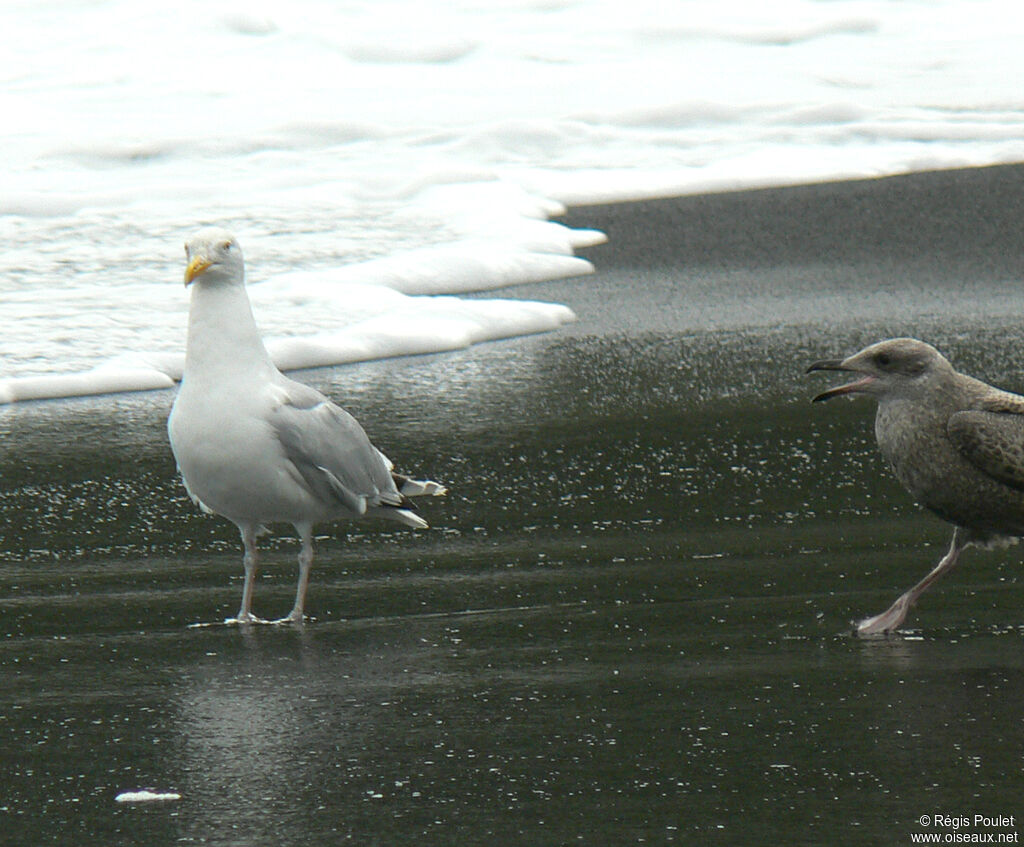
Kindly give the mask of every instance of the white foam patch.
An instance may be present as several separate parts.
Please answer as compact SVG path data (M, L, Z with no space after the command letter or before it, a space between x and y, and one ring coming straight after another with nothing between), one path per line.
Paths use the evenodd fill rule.
M17 377L0 380L0 404L31 400L51 399L167 388L173 386L174 380L166 374L154 369L118 365L115 361L90 370L78 373Z
M279 278L279 285L342 285L367 281L409 294L426 294L470 292L589 274L595 270L589 261L571 255L531 252L485 240L479 240L422 249L369 261L358 266L341 267L330 271L295 272Z
M549 331L576 320L572 310L562 305L530 301L502 300L462 300L451 297L437 297L424 304L422 298L405 298L418 301L409 308L395 307L339 331L308 336L267 339L267 347L276 365L283 370L293 370L408 355L435 353L460 349L482 342Z
M176 801L181 799L181 794L174 792L154 792L147 790L139 791L128 791L120 793L115 797L115 802L122 803L137 803L160 802Z

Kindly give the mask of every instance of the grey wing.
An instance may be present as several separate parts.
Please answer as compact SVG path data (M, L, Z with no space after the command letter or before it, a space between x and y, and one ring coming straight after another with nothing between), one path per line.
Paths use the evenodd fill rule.
M367 507L378 506L410 507L398 491L385 461L354 417L318 393L309 388L298 396L290 390L291 400L277 407L271 414L271 424L287 456L316 495L326 502L337 500L347 509L357 515L365 514Z
M947 422L947 431L951 440L958 450L970 463L989 476L1009 486L1024 491L1024 408L1023 404L1019 410L1005 407L1014 405L1006 403L1000 411L971 410L954 413Z

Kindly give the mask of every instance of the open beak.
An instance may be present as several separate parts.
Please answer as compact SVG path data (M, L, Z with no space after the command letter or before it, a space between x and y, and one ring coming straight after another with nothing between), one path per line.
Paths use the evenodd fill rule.
M868 375L862 375L861 378L850 383L829 389L812 398L812 402L822 402L837 396L860 392L865 390L875 381L875 377ZM805 373L824 370L831 371L856 372L854 368L845 365L846 360L821 360L810 365Z
M194 279L206 271L213 263L201 255L197 255L190 260L185 272L184 280L186 288Z

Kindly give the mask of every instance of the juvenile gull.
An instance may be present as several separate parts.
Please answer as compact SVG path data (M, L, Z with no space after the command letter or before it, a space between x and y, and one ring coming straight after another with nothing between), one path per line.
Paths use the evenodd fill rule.
M189 496L205 511L225 516L238 526L243 541L245 578L240 609L234 622L258 622L252 611L253 585L259 563L255 540L265 524L284 521L294 526L301 540L298 583L293 610L279 622L301 622L313 553L312 532L314 524L343 518L385 517L418 529L428 527L408 497L446 493L439 483L416 481L392 472L392 463L373 446L357 420L317 391L284 376L271 361L258 332L244 285L244 262L238 243L228 231L207 227L186 245L185 283L191 290L186 359L181 386L167 423L171 446Z
M867 394L878 401L875 432L880 451L903 484L921 504L955 526L949 551L923 579L899 597L887 611L855 624L860 635L886 633L900 626L914 602L940 576L954 566L964 548L972 544L988 545L1017 539L1024 534L1024 398L957 372L934 347L915 339L899 338L879 342L845 359L820 361L811 365L807 372L822 370L847 371L857 375L857 380L816 395L815 402L853 393Z

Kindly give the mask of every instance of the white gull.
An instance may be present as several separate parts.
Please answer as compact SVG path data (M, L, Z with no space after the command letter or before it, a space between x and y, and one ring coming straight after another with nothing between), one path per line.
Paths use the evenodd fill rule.
M319 522L366 517L385 517L415 528L428 527L408 497L445 494L443 485L414 480L395 473L391 462L375 448L357 420L318 391L284 376L271 361L259 334L244 285L244 260L234 236L219 228L205 228L187 244L185 282L191 289L186 359L181 385L168 421L170 443L188 493L203 510L228 518L238 526L243 541L245 577L240 609L234 623L258 622L252 611L253 587L259 564L256 540L266 523L291 523L300 537L299 574L294 606L283 622L302 622L313 552L312 527Z

